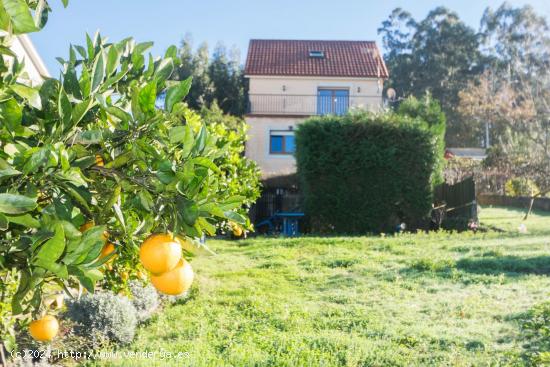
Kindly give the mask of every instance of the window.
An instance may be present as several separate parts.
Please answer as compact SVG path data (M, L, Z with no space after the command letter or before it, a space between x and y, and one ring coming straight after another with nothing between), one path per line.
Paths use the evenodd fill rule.
M270 154L274 154L289 155L293 154L295 150L294 132L290 130L271 130L270 133Z
M316 50L311 50L313 51L309 51L309 57L312 58L324 58L325 54L324 55L324 51Z
M318 115L334 114L339 115L345 114L349 108L349 89L330 89L322 88L318 89L317 110Z

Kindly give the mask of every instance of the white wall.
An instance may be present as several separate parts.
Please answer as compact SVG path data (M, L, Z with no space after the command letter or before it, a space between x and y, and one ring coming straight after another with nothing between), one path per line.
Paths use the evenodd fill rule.
M291 127L294 128L299 123L305 120L305 118L285 117L261 117L247 116L246 120L250 127L248 133L249 139L246 144L246 156L251 159L257 162L262 172L262 178L266 178L276 176L294 173L296 170L295 160L293 155L274 154L270 154L270 131L275 130L287 130Z
M316 110L316 97L318 88L348 88L350 96L349 100L350 108L361 108L371 110L379 110L382 106L382 90L383 86L379 79L369 78L345 78L309 77L249 76L249 93L252 105L252 114L247 115L246 120L249 125L249 139L246 145L246 156L256 161L260 166L263 178L294 173L296 169L295 160L292 155L279 155L269 154L270 130L287 130L303 121ZM273 99L266 97L269 102L269 110L263 98L254 98L254 95L275 95ZM306 98L298 97L279 97L283 96L297 96L311 96ZM262 115L261 111L270 111ZM253 107L256 102L256 109Z
M24 61L25 64L24 71L28 76L34 86L39 85L43 82L44 78L50 76L46 67L43 61L34 47L29 37L25 35L21 35L14 38L10 49L16 54L19 61Z
M382 86L377 78L347 78L325 77L309 77L265 76L248 76L249 80L249 94L275 94L298 95L317 95L317 89L321 87L348 88L350 89L350 96L375 97L379 97L381 103L382 90ZM282 90L285 85L285 91Z

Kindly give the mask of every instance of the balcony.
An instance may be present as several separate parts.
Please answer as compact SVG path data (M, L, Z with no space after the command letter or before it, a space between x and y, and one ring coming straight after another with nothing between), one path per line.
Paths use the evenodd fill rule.
M381 96L330 95L290 95L260 94L250 94L248 101L248 114L253 115L301 115L305 116L334 114L339 115L345 114L349 109L375 109L381 106Z

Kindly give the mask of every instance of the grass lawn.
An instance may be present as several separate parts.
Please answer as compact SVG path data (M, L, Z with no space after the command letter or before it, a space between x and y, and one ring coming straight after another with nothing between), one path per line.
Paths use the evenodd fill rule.
M309 237L294 239L262 238L239 241L210 241L209 245L219 255L194 259L192 263L196 273L196 283L191 301L166 308L139 332L135 342L122 351L158 351L154 359L134 358L89 362L88 365L143 366L472 366L520 365L526 342L522 335L519 320L529 308L550 298L550 216L535 214L526 223L528 234L517 233L523 212L498 208L484 208L481 212L482 224L501 230L484 233L438 233L381 237L341 237L325 238ZM189 352L181 358L171 358L160 350L174 354Z

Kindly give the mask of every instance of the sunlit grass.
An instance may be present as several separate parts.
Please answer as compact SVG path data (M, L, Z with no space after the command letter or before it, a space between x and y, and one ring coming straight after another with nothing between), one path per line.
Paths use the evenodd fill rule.
M167 307L148 325L141 329L135 342L123 351L158 351L153 359L130 358L92 362L88 364L126 366L448 366L522 365L523 341L518 318L534 305L548 299L550 290L550 216L537 213L525 222L528 232L521 235L517 229L522 222L523 211L498 208L486 208L481 211L481 222L502 232L406 234L394 237L343 237L325 238L307 237L295 239L261 238L238 241L208 241L218 256L195 258L192 263L197 275L192 299L184 304ZM182 359L161 357L161 349L172 353L189 352Z

